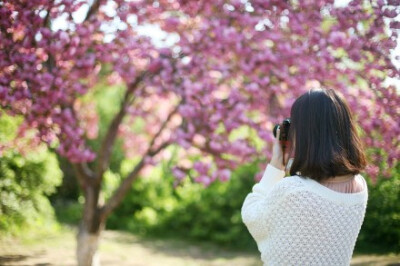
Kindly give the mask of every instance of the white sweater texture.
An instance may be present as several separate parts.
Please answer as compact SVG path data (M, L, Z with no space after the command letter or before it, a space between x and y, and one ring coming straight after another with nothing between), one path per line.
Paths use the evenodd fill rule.
M361 178L364 183L364 190L358 193L342 193L331 190L312 179L298 176L291 176L283 179L285 172L268 165L260 182L256 184L246 198L242 207L242 219L256 242L264 265L349 265L357 237L364 219L368 196L367 186L364 179L360 174L355 178Z

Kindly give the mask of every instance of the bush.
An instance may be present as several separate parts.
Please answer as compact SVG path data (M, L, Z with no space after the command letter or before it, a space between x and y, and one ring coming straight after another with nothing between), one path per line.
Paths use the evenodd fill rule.
M187 239L211 241L227 247L252 250L256 250L256 245L241 220L240 210L245 197L249 193L254 182L253 178L257 170L256 164L239 167L232 177L230 181L223 183L217 182L205 188L201 185L188 182L177 188L173 188L174 179L169 172L168 167L158 168L148 177L138 179L134 184L132 190L108 220L107 227L114 229L121 229L150 236L160 237L164 236L177 237L182 237ZM380 178L374 186L367 177L369 188L369 200L365 220L359 236L355 251L360 253L383 252L399 252L400 242L400 169L393 170L393 176L389 179Z
M254 183L254 178L257 168L252 165L239 167L229 182L216 182L205 188L200 184L195 184L187 182L177 188L173 187L174 179L165 166L163 176L161 169L156 170L157 174L153 173L150 178L141 178L135 181L132 190L107 221L107 228L114 229L123 229L149 236L166 237L182 237L187 239L211 241L227 247L251 250L256 250L256 245L242 222L240 212L243 201Z
M369 194L366 216L359 237L356 247L356 251L363 252L385 252L389 251L400 252L400 164L398 164L396 168L392 171L392 176L388 179L380 177L374 185L368 178Z
M62 174L59 168L56 156L48 151L45 147L39 147L34 151L23 156L15 151L8 150L3 152L0 162L0 231L13 234L19 232L22 227L42 226L53 222L54 213L47 196L54 193L56 186L60 184L62 178ZM2 114L0 121L0 141L2 142L6 140L15 133L18 121L14 118Z
M254 183L254 177L257 170L255 166L248 165L238 168L229 182L216 182L206 189L201 187L194 195L190 195L184 188L178 192L182 202L175 211L169 215L158 229L173 234L177 232L182 235L190 238L202 240L209 240L224 246L228 246L233 248L250 249L255 250L256 246L241 218L241 207L246 196L250 191Z
M78 225L80 220L81 220L83 209L83 204L77 201L69 200L58 199L52 204L55 210L55 214L58 222L65 224L72 225Z
M133 183L131 191L127 195L122 202L107 220L107 228L114 229L124 229L136 233L147 234L160 224L163 219L168 216L168 214L176 209L180 203L176 196L176 192L173 187L173 176L163 176L161 167L155 167L149 177L142 177L138 179ZM115 182L120 179L120 175L109 171L105 175L105 182L103 190L107 198L110 196L112 191L119 182ZM121 175L124 175L129 171L129 165L134 165L134 163L127 160L122 163Z

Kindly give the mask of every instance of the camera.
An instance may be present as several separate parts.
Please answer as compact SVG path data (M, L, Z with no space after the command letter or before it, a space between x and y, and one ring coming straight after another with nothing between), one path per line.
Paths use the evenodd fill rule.
M290 118L285 118L281 124L276 124L273 129L273 133L274 137L276 137L277 131L278 126L280 126L280 136L279 140L282 141L288 141L289 134L290 124L291 123Z

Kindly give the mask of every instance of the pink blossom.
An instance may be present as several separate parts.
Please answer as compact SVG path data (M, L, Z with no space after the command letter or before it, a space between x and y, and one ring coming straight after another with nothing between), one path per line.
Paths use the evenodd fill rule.
M368 165L365 170L366 172L373 181L375 182L377 179L379 171L379 167L375 165Z
M172 170L173 175L179 180L183 180L186 176L186 173L179 168L178 167L174 167Z
M224 182L229 180L231 176L231 171L228 169L222 169L224 170L220 170L219 173L219 179Z
M398 21L391 21L390 24L390 28L400 30L400 22ZM393 16L395 15L392 11L391 14Z
M254 178L256 182L258 182L262 179L263 173L263 171L261 171L257 173Z
M195 178L195 182L200 183L207 187L208 186L209 186L211 182L211 178L205 175L201 175L201 176Z
M400 0L387 0L387 4L390 5L396 6L400 6Z
M341 32L332 32L329 37L329 41L335 48L337 47L341 47L346 46L349 42L345 33Z
M116 90L111 86L103 86L102 81L109 81L123 89L130 88L132 101L119 133L127 156L143 156L152 142L154 149L167 140L173 142L182 153L182 160L200 160L194 166L197 178L203 183L208 184L218 178L229 179L228 173L240 164L269 156L269 148L272 140L271 131L273 124L288 116L293 100L313 86L329 86L342 92L349 101L363 132L364 143L385 153L390 168L397 163L400 152L398 142L400 127L397 122L400 103L398 91L383 84L386 77L400 78L400 72L387 56L397 43L399 22L391 20L392 34L387 34L385 20L397 17L399 0L380 1L366 9L361 1L353 1L346 7L335 7L331 1L300 1L297 10L286 1L251 1L253 12L247 12L243 1L232 1L229 8L224 1L159 1L157 8L146 1L115 1L118 7L114 17L108 16L104 2L91 18L84 22L76 22L70 17L65 18L68 28L55 31L44 25L44 17L34 10L49 10L49 1L33 0L22 6L16 1L5 1L0 10L0 25L8 34L1 33L0 66L0 104L9 114L22 116L27 127L33 128L37 134L35 140L47 143L59 143L59 153L74 162L95 160L95 154L88 149L87 138L97 138L99 118L95 105L81 103L97 89ZM171 44L161 46L137 30L142 26L150 24L177 36ZM50 16L52 20L73 12L86 2L68 0L52 6ZM173 114L156 140L151 141L175 106L178 110ZM117 30L107 27L114 21L130 22ZM328 15L335 23L328 26L324 24ZM139 120L146 125L132 130ZM361 30L356 27L359 22L368 24ZM378 158L371 158L374 164L379 166ZM346 57L336 52L346 50ZM363 63L356 66L348 60ZM367 169L373 174L377 174L376 169ZM287 17L287 21L282 21L282 13ZM256 144L255 135L261 144Z

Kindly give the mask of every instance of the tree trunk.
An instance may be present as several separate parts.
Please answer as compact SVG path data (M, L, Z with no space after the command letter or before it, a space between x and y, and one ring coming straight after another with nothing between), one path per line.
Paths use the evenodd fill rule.
M82 218L77 236L77 260L79 266L100 266L100 261L97 252L101 231L104 229L105 219L101 215L101 209L99 206L99 202L100 186L96 184L91 184L86 187L85 192L85 201L83 211Z
M77 260L79 266L100 266L100 262L99 257L97 252L99 241L100 235L100 231L92 233L88 231L83 223L79 227L79 231L77 237Z

